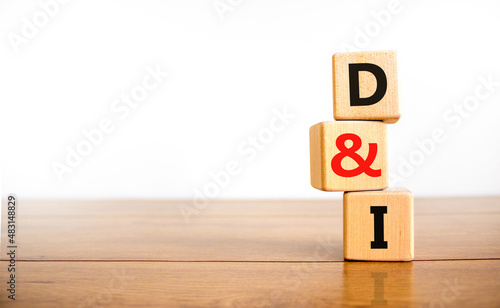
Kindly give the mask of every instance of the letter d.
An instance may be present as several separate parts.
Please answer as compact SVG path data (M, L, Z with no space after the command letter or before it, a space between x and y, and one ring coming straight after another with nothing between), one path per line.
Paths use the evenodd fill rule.
M68 146L66 148L67 152L66 160L66 164L70 167L74 168L78 166L81 163L82 159L78 154L72 147Z
M384 97L387 90L387 78L385 72L378 66L374 64L368 63L350 63L349 66L349 76L350 106L367 106L375 104L381 100ZM369 97L363 98L360 97L359 84L359 71L367 71L373 74L377 81L377 87L373 95Z
M97 129L93 129L90 131L83 130L83 134L94 146L101 144L103 140L103 135L101 131Z
M224 188L228 186L230 182L230 177L228 173L224 171L221 171L216 174L212 172L209 173L209 176L222 188Z
M53 17L58 13L59 9L59 4L54 0L49 0L45 2L43 1L39 1L39 6L51 17Z

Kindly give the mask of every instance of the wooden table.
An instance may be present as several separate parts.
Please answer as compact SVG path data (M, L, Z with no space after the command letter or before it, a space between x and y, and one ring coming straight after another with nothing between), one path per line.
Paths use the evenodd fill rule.
M7 299L8 261L0 261L0 307L39 307L146 306L169 307L331 307L351 306L426 307L500 307L500 197L415 199L415 262L344 262L342 255L342 200L211 201L204 208L196 209L190 201L115 200L111 201L89 200L19 200L17 220L16 302ZM3 207L1 260L7 260L6 213Z

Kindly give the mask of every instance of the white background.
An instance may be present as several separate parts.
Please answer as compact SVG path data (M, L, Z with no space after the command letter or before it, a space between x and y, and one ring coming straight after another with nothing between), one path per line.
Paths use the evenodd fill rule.
M498 86L457 122L445 121L445 115L452 116L454 106L462 105L481 83L480 78L500 80L500 5L495 1L418 1L395 3L393 13L383 14L392 6L386 1L308 1L222 0L214 4L229 3L231 9L220 14L212 1L90 1L74 0L60 6L25 44L13 45L11 35L21 35L25 21L44 13L38 1L1 1L0 6L0 82L2 162L2 192L15 193L21 198L189 198L212 182L209 173L222 171L228 162L234 160L240 163L240 174L230 177L230 183L212 194L214 198L338 198L342 194L316 191L309 184L308 128L315 123L332 119L331 56L348 44L360 50L398 50L401 120L388 128L390 172L400 177L391 179L391 185L406 186L418 196L500 194L500 90ZM85 138L81 131L95 129L102 118L110 118L115 126L79 165L59 180L53 169L54 162L64 163L68 147L74 148ZM123 121L111 109L111 103L141 84L148 66L158 66L171 74ZM252 158L239 152L238 146L267 127L274 116L273 109L284 109L296 117ZM443 129L447 138L426 155L418 154L417 141L430 138L434 129ZM409 172L403 161L422 159ZM376 15L387 18L378 22Z

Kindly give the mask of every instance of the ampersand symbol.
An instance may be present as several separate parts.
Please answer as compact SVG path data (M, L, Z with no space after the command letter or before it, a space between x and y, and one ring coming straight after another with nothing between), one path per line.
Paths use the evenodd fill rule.
M360 148L362 144L361 138L355 134L350 133L346 133L339 136L336 140L336 145L340 152L333 157L331 163L331 167L334 173L343 177L353 177L365 173L371 177L377 177L381 176L381 169L375 170L371 168L371 165L375 160L377 153L377 143L369 143L369 152L365 161L360 155L356 153ZM358 165L355 169L349 170L344 169L341 164L342 160L347 156L353 159ZM353 143L351 147L347 148L344 143L350 139Z

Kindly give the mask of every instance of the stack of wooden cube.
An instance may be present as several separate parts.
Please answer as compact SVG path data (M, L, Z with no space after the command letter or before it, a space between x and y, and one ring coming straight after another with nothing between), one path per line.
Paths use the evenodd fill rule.
M311 183L314 188L325 191L343 191L344 258L348 260L387 261L412 261L414 256L414 233L413 194L405 188L388 188L387 125L396 123L400 116L399 110L396 53L391 51L340 53L333 56L333 77L334 121L322 122L310 127L310 151Z

